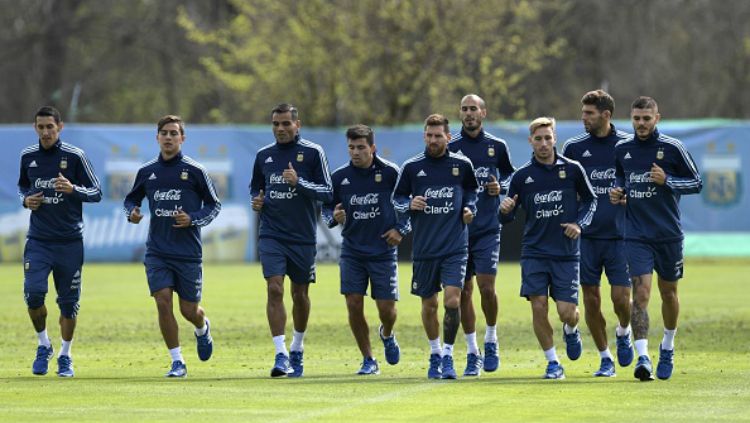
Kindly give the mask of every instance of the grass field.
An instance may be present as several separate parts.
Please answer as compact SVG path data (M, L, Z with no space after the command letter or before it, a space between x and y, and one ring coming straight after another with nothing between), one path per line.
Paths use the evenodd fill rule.
M514 264L501 266L498 286L501 305L499 332L502 364L499 371L476 378L434 382L426 379L428 347L421 325L418 299L407 293L411 265L400 266L402 294L396 331L403 353L398 366L387 366L376 332L377 322L374 304L366 304L373 345L383 373L372 377L356 377L361 358L348 327L344 302L338 291L338 273L336 265L319 265L318 282L311 289L312 312L305 344L305 377L298 380L268 378L274 352L265 316L265 285L258 265L206 265L203 303L212 322L215 350L212 360L200 363L195 354L195 341L188 323L180 319L181 337L189 372L187 380L169 380L162 377L170 362L158 330L155 307L148 294L142 265L86 265L82 305L73 350L76 378L64 380L55 376L56 363L52 362L48 376L32 376L30 369L37 343L22 300L22 266L0 266L0 297L6 301L0 312L3 338L0 351L0 421L160 421L190 418L205 421L249 420L270 421L414 421L418 419L449 421L750 421L750 265L746 262L718 262L688 261L680 292L682 312L676 343L675 372L671 380L640 383L632 377L632 367L619 369L617 378L604 380L591 377L600 360L584 324L584 355L575 363L563 358L567 380L547 381L540 379L546 363L532 332L528 302L518 297L520 268ZM662 330L658 292L654 292L651 305L651 353L655 359ZM58 312L52 294L47 301L50 312L48 327L56 352L59 348ZM465 344L460 333L456 354L457 370L465 365ZM558 325L553 319L557 349L565 356ZM614 316L607 305L606 316L612 333ZM480 316L478 327L481 339L485 324ZM291 319L286 327L289 340Z

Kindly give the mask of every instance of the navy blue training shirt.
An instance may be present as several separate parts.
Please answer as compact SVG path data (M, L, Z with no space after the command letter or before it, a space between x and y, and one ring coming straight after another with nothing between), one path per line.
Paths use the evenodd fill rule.
M592 187L579 163L559 155L555 152L555 164L549 165L539 163L533 155L531 161L518 168L511 178L508 193L509 199L518 194L517 205L523 207L526 212L526 219L522 244L521 258L529 258L575 260L579 258L579 240L566 237L562 223L577 223L583 231L590 223L597 207L597 201ZM507 215L500 214L501 222L506 223L514 220L515 210Z
M447 150L443 156L436 158L429 156L426 151L404 162L400 171L393 195L393 203L399 213L409 212L414 231L413 250L413 260L430 260L468 252L468 227L463 222L463 208L467 207L476 215L476 190L478 186L471 161L463 155L453 153ZM422 211L410 210L410 201L415 196L424 196L428 206Z
M161 155L142 165L137 173L133 187L124 200L124 209L128 219L134 207L140 207L144 197L147 197L150 211L150 222L147 244L147 254L152 254L167 258L188 261L202 261L202 246L200 232L200 227L208 225L220 212L221 206L210 177L202 165L180 152L174 157L165 161ZM174 217L180 209L190 215L192 223L189 228L174 228L175 221Z
M591 224L582 231L582 237L594 239L623 239L624 229L624 208L618 205L613 205L609 200L609 193L615 185L615 144L631 135L615 129L614 125L610 125L610 131L608 135L601 138L589 133L585 133L572 138L565 142L560 154L566 157L579 162L583 167L598 199L596 211Z
M396 213L391 200L391 194L396 184L399 170L397 165L375 155L369 168L358 168L350 163L334 171L332 175L333 185L333 197L331 202L325 204L323 208L324 220L329 227L334 227L338 224L333 217L334 208L340 203L347 214L342 233L343 240L341 253L342 257L366 258L375 260L380 259L391 259L396 255L397 247L388 245L382 235L390 229L395 229L404 236L411 230L408 213Z
M455 153L463 154L471 160L479 186L477 190L477 200L476 205L479 212L469 226L469 237L477 237L490 233L498 233L500 229L500 223L496 211L500 205L501 196L490 196L485 190L485 186L490 180L490 175L494 175L501 187L507 186L507 181L515 170L511 162L509 150L505 141L486 132L482 128L476 138L471 137L462 127L461 132L453 137L448 146L449 150Z
M102 195L100 185L91 165L83 150L59 140L49 149L45 150L39 142L22 150L20 160L20 173L18 181L18 191L22 202L26 196L42 192L43 200L39 208L31 213L29 228L27 238L49 241L71 241L83 238L83 225L82 202L100 202ZM74 191L70 194L55 192L54 181L61 172L74 186Z
M327 161L324 151L319 145L304 139L299 136L289 143L274 143L261 148L256 155L250 187L251 198L256 197L264 189L264 202L260 214L259 237L274 239L299 245L316 245L318 202L331 202L333 189ZM298 182L294 188L283 179L283 171L288 168L290 162L298 175Z
M699 193L702 188L701 176L690 154L679 140L661 134L656 130L646 141L632 136L618 143L615 148L616 160L616 187L623 187L627 198L625 221L625 239L656 243L681 241L683 236L680 220L679 202L681 195ZM651 178L651 168L654 163L663 169L667 176L666 183L662 186L655 184Z

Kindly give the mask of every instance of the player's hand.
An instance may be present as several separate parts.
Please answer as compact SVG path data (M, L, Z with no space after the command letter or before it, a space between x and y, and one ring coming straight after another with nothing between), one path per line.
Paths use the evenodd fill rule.
M503 199L500 205L500 210L502 214L506 215L513 211L513 210L516 206L517 200L518 200L518 196L517 194L512 198L507 197Z
M383 237L389 246L398 246L403 238L401 234L396 229L392 228L380 236Z
M43 194L41 191L34 194L29 195L24 198L24 203L27 208L33 211L37 210L41 205L43 201Z
M421 196L417 196L413 197L410 203L410 209L420 211L425 209L427 205L427 203L425 197Z
M346 220L346 212L343 207L344 206L340 203L339 203L335 206L334 210L333 215L334 220L341 225L345 224Z
M495 175L491 174L489 177L490 181L485 184L485 190L489 196L498 196L500 193L500 185L495 176Z
M284 180L290 185L293 187L295 187L298 181L298 176L294 168L293 167L291 162L288 163L288 168L284 170L282 175Z
M581 230L580 226L576 223L562 223L561 225L564 229L564 234L571 239L576 239L580 236L581 232Z
M666 180L666 174L663 169L656 164L657 163L652 163L652 167L650 170L650 176L654 183L661 186L665 184Z
M54 188L56 192L62 192L68 194L72 193L74 188L73 184L59 172L58 177L54 179Z
M463 217L463 223L468 225L469 224L473 221L474 215L474 214L468 207L464 207L463 210L463 214L462 219Z
M258 196L252 198L252 209L257 212L261 210L263 206L264 202L264 190L260 189Z
M142 220L143 216L140 211L140 207L136 206L131 211L128 219L131 223L138 224Z
M190 226L192 222L191 217L187 213L180 209L174 217L176 223L172 226L175 228L186 228Z
M625 198L625 194L623 188L619 187L613 187L609 192L609 198L611 203L615 205L624 205L626 201Z

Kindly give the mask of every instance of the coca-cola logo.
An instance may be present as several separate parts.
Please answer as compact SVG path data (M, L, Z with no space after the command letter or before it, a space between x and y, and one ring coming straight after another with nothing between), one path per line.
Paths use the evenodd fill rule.
M590 180L602 180L615 179L615 168L609 168L605 170L592 170L590 176Z
M379 200L379 193L368 193L361 196L353 195L350 199L350 205L371 205L378 204Z
M56 178L51 178L53 179L36 179L35 184L35 188L42 189L49 189L54 188L54 183Z
M554 202L558 202L562 200L562 190L554 190L545 194L539 193L535 193L534 200L535 204L549 203Z
M653 182L650 172L645 172L640 174L632 173L631 173L629 177L629 181L632 183L644 183Z
M481 166L483 167L477 167L475 170L475 174L476 178L480 178L485 179L489 178L490 174L490 169L489 167L485 167Z
M438 189L427 188L424 196L427 198L453 198L453 193L454 187L443 187Z
M177 201L181 199L181 189L170 189L166 191L158 191L160 190L155 191L153 197L155 201Z
M271 174L269 177L269 184L286 184L286 182L281 174Z

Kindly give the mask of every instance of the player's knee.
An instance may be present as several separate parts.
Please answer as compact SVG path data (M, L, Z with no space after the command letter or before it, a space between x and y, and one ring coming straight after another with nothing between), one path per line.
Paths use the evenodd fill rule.
M78 302L67 302L59 304L61 316L68 319L74 319L77 317L80 306Z
M575 326L578 322L578 310L575 308L567 308L565 309L559 310L559 316L561 321L571 326Z
M346 295L346 302L347 308L350 313L354 311L359 311L363 310L364 304L364 298L359 295Z
M29 309L34 310L38 309L44 305L46 293L25 293L25 301Z
M664 289L660 290L661 297L663 302L672 301L676 301L678 297L677 298L677 294L676 290L666 289L667 290Z
M484 298L491 298L495 296L496 294L495 288L494 284L481 284L479 287L481 297Z

